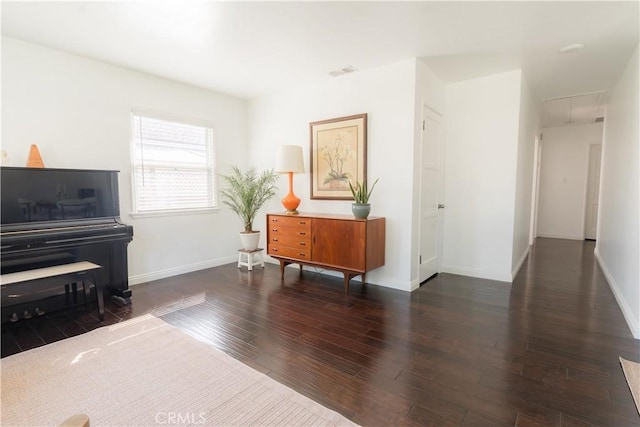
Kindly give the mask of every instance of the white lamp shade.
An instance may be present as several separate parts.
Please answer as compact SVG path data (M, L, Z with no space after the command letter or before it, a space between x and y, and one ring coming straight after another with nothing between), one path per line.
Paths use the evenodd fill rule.
M284 145L280 147L278 154L276 168L276 172L281 173L285 173L289 172L300 173L304 172L302 148L301 146L291 145Z

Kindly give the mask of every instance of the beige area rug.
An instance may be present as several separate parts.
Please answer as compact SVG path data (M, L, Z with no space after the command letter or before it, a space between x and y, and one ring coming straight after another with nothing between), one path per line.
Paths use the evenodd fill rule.
M620 356L620 362L632 395L637 409L640 414L640 363L638 363L624 359Z
M91 426L176 426L181 425L214 426L329 426L356 425L344 417L241 363L224 353L191 337L154 316L147 315L8 357L1 360L1 403L0 426L56 426L73 414L82 413L89 415Z

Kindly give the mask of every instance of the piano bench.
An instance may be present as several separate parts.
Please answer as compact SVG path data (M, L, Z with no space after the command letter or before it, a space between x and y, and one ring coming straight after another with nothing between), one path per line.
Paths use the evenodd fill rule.
M18 297L26 292L31 293L39 293L43 288L50 289L64 285L67 287L72 283L82 282L86 299L89 292L89 287L84 284L84 280L92 280L95 286L98 305L99 317L100 321L104 321L104 304L103 287L98 279L98 275L103 266L86 261L78 262L28 270L0 275L0 285L3 293L10 301L12 294Z

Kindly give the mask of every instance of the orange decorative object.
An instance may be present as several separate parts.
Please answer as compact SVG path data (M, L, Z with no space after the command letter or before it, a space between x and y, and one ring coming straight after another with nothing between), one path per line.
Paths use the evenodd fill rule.
M302 149L302 146L290 145L284 145L280 147L277 160L276 171L280 173L288 173L289 181L289 194L280 201L287 210L285 213L289 215L298 215L297 207L300 205L300 200L293 192L293 173L299 173L304 172Z
M38 148L36 144L32 144L30 147L29 158L28 156L27 167L36 168L44 168L45 166L44 164Z
M281 201L283 205L287 210L285 213L289 215L297 215L298 213L297 208L300 204L300 200L293 192L293 172L288 172L289 182L289 191L288 195L284 197Z

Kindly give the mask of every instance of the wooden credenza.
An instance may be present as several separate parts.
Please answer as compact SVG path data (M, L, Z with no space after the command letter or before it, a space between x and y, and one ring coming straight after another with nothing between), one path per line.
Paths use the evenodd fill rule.
M358 275L362 275L362 282L366 283L366 273L385 264L385 217L371 217L367 219L359 219L346 215L302 214L297 215L267 214L267 254L279 260L282 279L284 276L284 268L290 264L310 265L342 272L344 276L345 291L347 293L350 279Z

